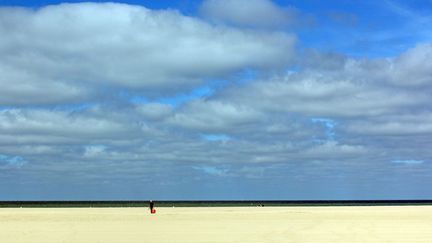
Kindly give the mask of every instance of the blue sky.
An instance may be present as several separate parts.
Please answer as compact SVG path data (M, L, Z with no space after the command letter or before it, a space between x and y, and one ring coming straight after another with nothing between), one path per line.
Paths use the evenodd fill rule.
M432 89L432 1L362 1L358 3L347 1L295 1L245 0L84 2L78 1L5 1L0 2L0 158L0 200L105 199L407 199L431 199L432 191L428 186L432 181L432 154L430 150L432 127L431 93Z
M310 18L310 22L301 27L294 28L298 34L306 48L318 48L324 51L335 52L358 56L382 57L393 56L431 37L431 33L426 26L430 22L431 8L431 2L426 0L416 1L402 1L398 0L374 1L369 0L356 3L348 1L287 1L272 1L280 7L291 7L297 9L303 17ZM189 16L200 16L199 9L202 1L186 0L182 1L116 1L121 3L144 6L151 9L173 9ZM54 4L60 4L64 2L55 0L39 1L4 0L0 4L6 6L20 6L36 8ZM77 3L87 1L66 1L70 3ZM110 1L91 1L101 3ZM421 19L428 19L422 23Z

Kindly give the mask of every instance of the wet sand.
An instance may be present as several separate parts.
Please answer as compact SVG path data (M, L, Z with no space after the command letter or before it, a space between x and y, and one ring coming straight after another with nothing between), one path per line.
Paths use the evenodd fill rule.
M145 208L0 208L0 242L13 243L17 242L24 243L96 242L105 243L162 242L432 242L432 206L392 206L354 207L255 207L157 208L157 213L153 215Z

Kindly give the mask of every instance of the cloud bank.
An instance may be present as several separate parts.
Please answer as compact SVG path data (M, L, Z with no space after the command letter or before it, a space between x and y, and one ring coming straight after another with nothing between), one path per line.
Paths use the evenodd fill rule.
M346 191L348 187L376 197L393 185L400 186L399 178L404 178L415 186L418 180L426 180L430 174L432 119L431 97L432 87L432 43L424 42L390 58L358 58L298 47L301 43L295 33L282 32L279 26L289 24L293 16L291 10L280 7L270 1L256 0L240 6L240 1L206 0L200 9L211 21L183 15L173 10L152 10L136 5L105 3L59 4L38 9L16 8L0 8L0 165L0 182L16 190L2 189L7 198L69 197L61 193L65 187L83 197L117 197L172 195L168 198L197 197L213 190L216 195L239 195L249 198L253 197L241 188L245 183L257 193L273 198L290 195L286 188L305 188L317 195L331 187ZM39 185L39 192L25 191L32 185ZM272 194L264 194L268 187L279 188ZM224 26L214 20L231 23ZM373 190L382 184L381 191ZM306 196L307 192L296 194Z

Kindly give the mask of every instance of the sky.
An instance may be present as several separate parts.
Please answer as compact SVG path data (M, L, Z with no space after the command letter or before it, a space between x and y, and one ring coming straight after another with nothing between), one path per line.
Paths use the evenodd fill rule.
M114 2L0 0L0 200L249 200L432 199L432 106L432 0L415 1L387 0L380 1L246 0L123 1Z

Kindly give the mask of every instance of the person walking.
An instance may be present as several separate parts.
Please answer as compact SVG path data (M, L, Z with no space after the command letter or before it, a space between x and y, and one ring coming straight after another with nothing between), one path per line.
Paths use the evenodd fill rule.
M150 211L151 213L155 213L154 207L154 203L151 199L149 203Z

